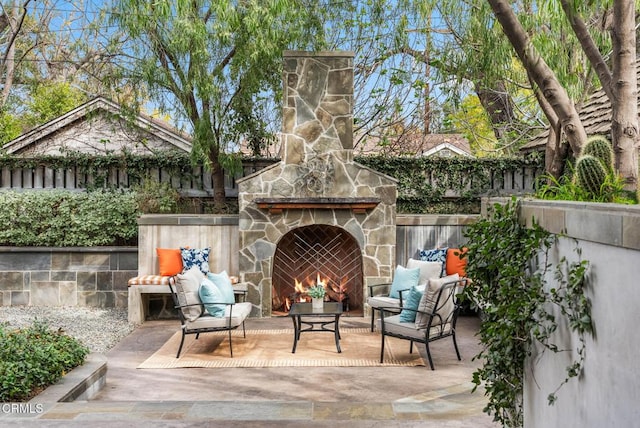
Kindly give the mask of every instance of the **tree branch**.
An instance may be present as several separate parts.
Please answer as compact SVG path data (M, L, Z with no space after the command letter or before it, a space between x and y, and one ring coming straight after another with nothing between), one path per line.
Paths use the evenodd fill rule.
M493 12L523 65L542 92L542 94L556 114L573 152L579 154L587 136L576 109L573 103L553 72L535 48L526 32L516 17L509 0L488 0Z
M614 99L611 87L612 74L594 41L590 35L587 26L577 13L568 0L561 0L560 2L563 9L575 34L581 45L589 61L596 71L603 89L610 100Z

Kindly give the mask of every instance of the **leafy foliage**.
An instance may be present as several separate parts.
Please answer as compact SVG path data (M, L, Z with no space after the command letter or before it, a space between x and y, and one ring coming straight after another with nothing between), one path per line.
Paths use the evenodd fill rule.
M133 186L141 184L149 175L149 171L160 168L173 179L192 180L193 168L189 154L182 152L168 150L156 152L152 155L142 155L125 152L111 154L97 155L71 151L61 156L45 155L26 158L18 156L6 155L0 156L0 167L30 169L47 168L55 170L74 170L77 176L88 176L92 177L91 181L83 183L86 188L91 189L107 187L109 175L118 170L126 170L129 184Z
M394 177L398 180L398 189L397 212L402 213L472 213L479 212L479 197L489 194L494 187L499 186L506 172L518 172L527 167L531 167L535 170L542 170L540 159L534 158L505 158L485 159L421 157L357 156L356 161L375 170ZM450 196L455 195L455 200Z
M324 298L324 297L326 293L325 288L320 284L318 284L311 287L307 290L307 293L310 297L315 298Z
M484 349L474 358L482 360L482 366L472 375L476 387L483 385L490 400L484 410L505 426L520 428L523 424L523 393L525 364L536 343L553 352L561 352L552 341L552 335L559 325L558 315L566 318L570 329L578 334L580 340L575 359L567 369L567 375L558 388L570 379L580 374L584 357L584 335L592 332L590 303L584 293L585 275L588 268L588 261L569 263L563 259L555 268L555 286L549 287L546 282L547 274L551 268L546 256L554 241L554 237L534 222L531 227L524 227L519 220L517 203L515 199L505 205L495 204L490 216L468 226L464 233L468 241L468 260L467 275L475 281L464 292L465 299L481 310L483 320L479 334ZM555 402L555 390L549 397L549 403Z
M0 147L6 143L19 136L22 130L19 118L5 111L0 110Z
M539 184L535 196L538 198L548 200L560 200L607 203L608 202L624 204L633 204L637 203L637 198L635 198L624 189L624 181L621 177L611 173L606 174L605 178L598 192L591 192L583 186L574 178L575 172L573 165L569 164L564 175L558 179L546 174L539 177Z
M136 194L136 199L139 209L144 213L173 213L177 212L180 201L180 193L168 183L146 178L142 184L133 187Z
M19 330L10 330L0 323L0 402L23 401L27 400L48 386L56 382L70 370L82 364L89 353L89 349L76 340L60 331L53 331L45 324L36 321L32 326Z
M89 192L74 192L53 190L40 192L0 192L0 222L12 227L0 229L0 245L15 246L50 246L54 247L71 246L133 245L137 238L137 218L139 214L135 193L131 192L100 190Z
M146 85L152 98L163 111L170 111L185 121L193 134L193 155L198 161L210 167L215 184L223 183L221 155L240 142L248 131L265 131L263 121L251 112L262 111L270 99L262 94L269 92L275 94L277 99L281 91L282 51L294 48L302 49L311 47L323 38L314 36L320 32L323 9L309 8L306 3L298 0L249 0L241 2L223 1L208 2L200 0L159 0L152 3L133 0L119 0L113 3L112 20L129 35L130 44L124 48L133 52L135 60L123 70L123 78ZM224 192L216 189L213 196L216 204L224 204Z
M62 82L36 85L31 88L31 100L29 104L30 111L26 120L33 126L42 124L67 112L75 108L86 101L86 96L81 90L74 88L68 83Z

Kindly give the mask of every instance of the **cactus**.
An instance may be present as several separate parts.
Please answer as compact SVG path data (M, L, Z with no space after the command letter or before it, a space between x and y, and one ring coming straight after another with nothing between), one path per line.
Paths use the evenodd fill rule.
M605 183L607 172L601 161L593 156L589 155L584 155L579 158L576 164L576 174L577 184L592 195L595 196L600 195L602 189L602 185Z
M604 137L599 135L589 137L582 151L581 155L589 155L594 157L601 161L608 173L612 173L613 169L614 155L611 143Z

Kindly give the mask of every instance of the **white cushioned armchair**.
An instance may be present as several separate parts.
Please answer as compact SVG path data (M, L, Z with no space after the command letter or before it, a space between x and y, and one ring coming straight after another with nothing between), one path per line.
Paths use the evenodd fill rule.
M203 302L200 298L200 285L206 280L204 275L197 267L171 278L169 285L172 297L180 318L182 337L176 358L179 358L184 342L185 336L189 334L195 334L198 340L200 333L220 331L228 331L230 355L233 358L232 337L232 331L242 326L243 332L243 337L246 337L245 322L252 309L252 304L248 302L231 303L224 299ZM209 307L215 307L217 311L215 317L209 313Z
M409 340L410 344L409 353L413 352L413 342L424 343L431 370L435 370L429 346L431 342L448 337L452 338L457 358L461 359L456 339L456 327L457 319L460 308L457 297L467 280L456 275L432 279L422 294L414 288L409 293L405 293L404 305L398 314L398 308L380 308L379 328L381 332L381 349L380 360L381 364L384 358L385 338L392 337Z
M375 313L384 307L388 312L394 312L399 313L403 304L403 299L406 298L406 293L414 286L426 286L429 278L436 277L440 277L442 270L442 264L438 262L423 261L409 258L406 268L398 265L394 273L393 282L390 284L377 284L368 286L368 293L367 302L371 311L371 331L373 332L375 328Z

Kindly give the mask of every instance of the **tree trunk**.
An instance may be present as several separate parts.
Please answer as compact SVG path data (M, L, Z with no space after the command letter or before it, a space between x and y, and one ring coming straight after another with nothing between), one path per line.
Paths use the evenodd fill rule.
M491 7L505 34L514 48L524 67L531 76L542 92L544 98L548 101L556 115L573 153L578 156L587 137L586 133L573 103L553 72L536 50L513 11L509 0L487 0Z
M210 155L212 181L212 185L214 194L213 205L213 209L214 213L225 213L227 208L226 203L225 181L224 170L218 158L218 151L213 152L213 150Z
M0 60L0 77L4 74L5 78L2 82L3 88L0 97L0 108L4 107L8 98L12 87L15 70L15 49L16 39L24 21L24 15L26 15L26 9L21 17L17 4L12 7L5 9L4 13L1 17L3 22L3 32L6 32L6 49ZM24 7L28 4L27 0Z
M568 155L569 148L567 143L562 139L560 133L556 130L558 127L552 124L549 128L549 134L545 150L545 172L556 179L560 178L564 172L566 162Z
M615 158L615 168L625 181L625 190L634 191L638 188L638 155L637 151L638 133L638 125L636 51L635 14L634 2L623 0L616 0L614 3L613 24L611 28L613 49L612 61L613 75L611 91L614 95L611 101L612 109L612 119L611 128Z
M487 113L491 122L495 137L500 141L503 141L507 134L514 129L513 125L516 120L514 113L514 104L504 85L504 82L496 82L493 88L487 88L479 83L474 84L475 90L481 104Z

